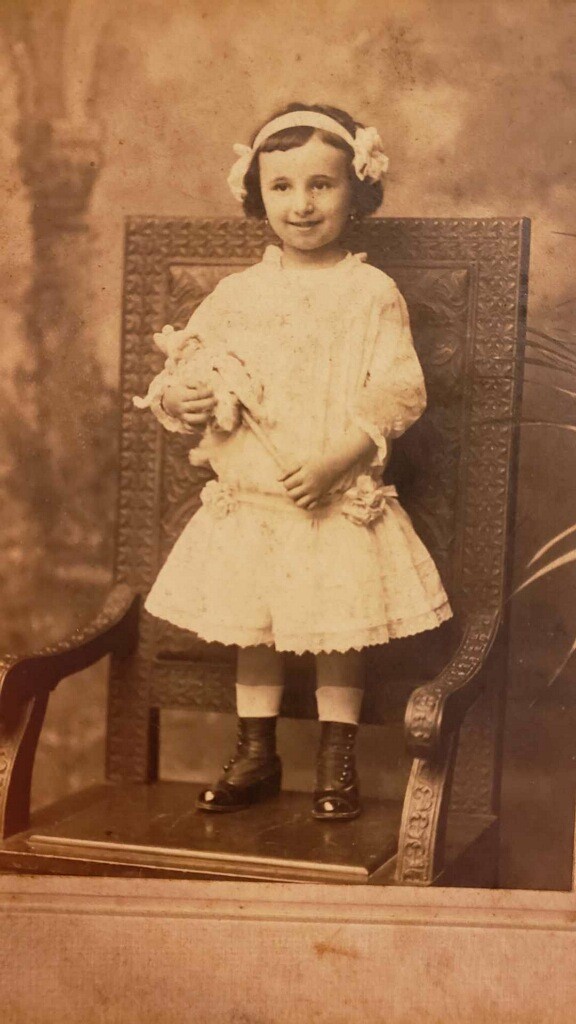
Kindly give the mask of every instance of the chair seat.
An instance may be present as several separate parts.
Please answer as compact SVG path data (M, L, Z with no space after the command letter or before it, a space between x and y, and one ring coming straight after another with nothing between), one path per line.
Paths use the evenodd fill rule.
M56 805L38 817L30 830L8 839L0 847L0 869L71 874L97 874L203 878L227 878L258 880L344 882L350 884L393 884L396 852L401 813L401 802L366 799L362 816L351 822L322 822L311 819L309 793L283 792L280 797L234 814L208 815L193 808L200 784L163 782L152 784L103 785ZM459 817L451 831L448 865L457 863L463 851L480 842L490 830L491 820Z

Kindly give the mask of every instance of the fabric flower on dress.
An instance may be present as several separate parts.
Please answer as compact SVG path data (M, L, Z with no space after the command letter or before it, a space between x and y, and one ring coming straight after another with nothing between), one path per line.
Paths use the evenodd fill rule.
M383 150L383 144L376 127L357 128L354 140L354 154L353 164L357 177L362 180L366 179L373 182L379 181L388 169L389 161Z
M234 197L240 202L243 200L247 192L244 182L245 176L247 172L253 156L253 151L251 147L240 143L235 143L232 148L239 158L233 165L227 179L227 183Z
M368 474L364 474L357 478L356 485L345 492L341 511L343 515L356 525L363 526L368 526L383 516L386 511L388 499L397 497L396 487L392 486L386 486L379 484Z
M205 485L200 494L200 499L204 507L208 509L213 516L220 519L225 517L236 509L237 505L237 499L233 490L229 487L216 480L211 480Z

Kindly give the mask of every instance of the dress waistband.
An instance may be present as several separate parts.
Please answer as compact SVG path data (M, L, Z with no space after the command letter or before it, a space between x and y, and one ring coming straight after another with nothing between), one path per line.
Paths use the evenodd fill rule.
M304 514L316 517L328 515L340 510L344 495L335 495L328 501L317 504L313 509L302 509L287 495L244 491L240 490L233 493L239 503L279 512Z
M249 491L234 488L215 480L209 481L202 490L200 497L203 505L217 517L221 518L234 511L238 504L247 505L275 512L292 514L314 519L321 519L332 515L341 514L358 525L368 525L382 517L386 510L388 500L399 498L396 489L393 485L378 485L370 476L360 476L354 486L343 493L332 495L329 501L318 504L312 509L305 509L298 507L288 495Z

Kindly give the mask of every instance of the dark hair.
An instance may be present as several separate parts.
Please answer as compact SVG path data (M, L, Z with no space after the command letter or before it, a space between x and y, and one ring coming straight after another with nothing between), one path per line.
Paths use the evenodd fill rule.
M353 151L349 144L338 135L308 126L283 129L275 133L263 142L252 159L244 180L246 195L243 200L243 207L247 216L264 220L266 215L261 192L259 158L260 152L285 151L302 146L317 132L324 142L345 152L350 158L350 174L352 185L352 201L351 210L358 219L376 212L383 200L383 186L381 181L371 182L360 180L352 170ZM343 110L325 105L308 105L300 103L292 103L268 118L265 124L277 117L296 111L308 111L327 115L335 120L354 137L358 128L364 127ZM252 145L258 134L259 128L253 136Z

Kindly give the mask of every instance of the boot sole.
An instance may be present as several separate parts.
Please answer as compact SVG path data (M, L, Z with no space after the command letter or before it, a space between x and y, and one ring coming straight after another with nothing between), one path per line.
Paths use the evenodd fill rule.
M362 809L358 789L358 782L356 778L351 784L341 790L321 790L314 793L311 813L313 818L320 820L352 820L360 816ZM323 810L322 804L329 801L348 803L348 809L332 810Z
M360 807L356 810L347 812L323 812L312 810L312 817L316 820L322 820L341 821L352 820L358 818L362 812Z
M240 802L223 805L215 802L204 802L198 798L195 805L196 809L204 812L222 814L243 810L253 805L278 796L281 790L281 776L273 776L272 778L263 780L252 784L248 787L238 789L237 796ZM225 790L228 796L234 793L234 787ZM218 794L218 787L214 786L214 792Z

